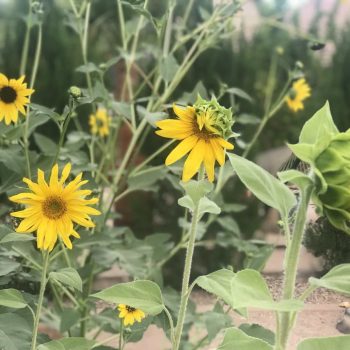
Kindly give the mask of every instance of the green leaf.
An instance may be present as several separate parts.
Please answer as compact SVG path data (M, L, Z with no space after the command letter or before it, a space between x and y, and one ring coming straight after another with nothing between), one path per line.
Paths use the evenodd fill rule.
M216 215L220 214L221 210L219 206L215 203L206 197L204 197L200 199L199 204L199 209L198 214L200 219L202 215L206 213L216 214Z
M278 172L277 174L280 179L283 183L285 183L289 182L295 184L300 188L302 189L308 186L313 184L312 179L308 176L301 172L297 170L291 169L293 170L287 170L282 172Z
M54 142L49 138L43 135L36 133L34 133L34 137L35 141L41 152L48 155L55 155L58 147L56 143Z
M22 242L31 241L36 239L35 236L26 234L12 232L4 236L0 241L0 243L5 244L3 243L16 242Z
M67 331L78 322L81 316L80 312L78 310L72 309L63 309L62 314L61 312L60 327L60 332L63 333Z
M4 276L16 270L20 267L20 264L17 262L11 259L4 256L0 256L0 276Z
M289 212L296 204L296 200L292 192L283 184L277 179L260 167L252 162L234 154L230 153L228 156L233 168L246 187L253 192L256 197L266 204L278 210L282 217L287 217Z
M333 121L328 101L327 101L325 105L319 110L305 123L303 127L299 139L299 143L314 144L319 140L329 139L333 134L337 134L339 132L336 126Z
M333 268L326 274L321 278L319 279L312 277L309 279L309 283L313 286L317 288L322 287L342 293L350 294L350 264L342 264Z
M188 209L191 211L194 211L195 207L195 203L194 205L193 201L189 195L186 195L178 199L178 203L179 205Z
M12 340L1 330L0 331L0 349L9 350L19 350Z
M43 344L38 347L38 350L91 350L92 346L96 343L92 340L88 340L84 338L76 337L72 337L70 338L65 338L58 340L51 341L47 343Z
M275 334L270 330L263 327L258 324L245 324L247 323L239 325L239 329L240 329L250 336L256 338L263 340L271 345L275 345Z
M223 342L221 344L216 350L230 350L234 349L245 350L257 350L255 349L264 350L273 350L272 346L266 342L260 339L255 338L248 335L241 330L236 328L230 328L226 330Z
M148 167L141 171L135 175L128 178L128 190L133 191L139 190L144 191L148 191L153 189L156 182L164 178L167 172L168 171L164 168L161 169L152 167Z
M82 281L80 276L76 270L72 268L64 268L54 272L49 273L49 278L53 279L69 287L71 287L81 292L82 290Z
M301 160L310 164L313 164L314 160L318 154L319 151L316 149L314 145L300 143L298 144L287 144L287 145L295 155L296 156Z
M168 82L172 80L178 70L179 66L174 56L173 55L169 55L161 60L160 67L160 74L162 78L163 78L165 82Z
M236 119L236 122L243 125L251 124L253 125L260 124L261 120L261 119L254 115L247 114L243 113L244 114L240 114Z
M22 308L26 307L27 304L22 295L20 291L10 288L12 289L6 289L0 290L0 305L7 307L18 309L18 308Z
M314 338L306 339L300 342L297 347L297 350L347 350L349 349L350 339L350 335L345 336L328 337L320 338Z
M225 91L230 94L235 95L250 102L251 103L253 103L253 100L251 96L241 89L234 87L230 88Z
M241 271L236 274L229 270L224 269L215 272L208 275L197 278L196 282L200 287L224 300L229 305L234 309L253 307L264 309L280 311L295 311L303 307L303 302L296 300L284 300L277 302L273 300L266 283L260 273L254 270L246 269Z
M141 310L150 315L156 315L162 312L164 305L160 289L156 283L145 280L139 280L131 282L118 284L92 295L94 297L116 304L125 304Z
M194 181L196 180L191 180L187 182L186 183L181 181L180 183L181 185L184 189L186 193L192 200L195 205L197 205L201 198L203 197L210 192L213 188L213 184L206 180Z
M4 313L0 315L0 329L6 336L5 343L10 343L13 348L17 350L30 349L30 342L32 334L32 320L28 320L25 318L15 313ZM1 345L2 338L1 336L0 345ZM4 349L8 350L6 347ZM8 349L12 349L11 347Z
M100 72L101 71L95 64L91 62L88 62L84 65L82 65L78 67L74 70L76 70L76 72L87 74L86 73Z

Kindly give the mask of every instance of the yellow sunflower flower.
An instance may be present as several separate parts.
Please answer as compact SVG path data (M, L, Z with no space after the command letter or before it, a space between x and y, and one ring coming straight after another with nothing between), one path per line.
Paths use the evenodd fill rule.
M311 89L304 78L302 78L293 83L291 90L286 99L286 102L288 106L292 111L296 112L305 108L304 107L303 101L309 97L311 96Z
M0 73L0 122L5 118L5 124L8 125L12 122L16 123L18 119L18 111L24 115L26 114L25 108L24 108L29 101L29 96L35 91L32 89L28 89L26 83L23 83L25 77L24 75L17 79L9 79L4 75Z
M91 128L91 132L92 134L96 134L98 133L100 137L108 136L109 132L109 127L111 119L110 115L109 117L106 110L104 109L99 108L96 113L97 114L91 114L90 116L89 123Z
M155 133L162 137L175 139L181 141L172 151L164 161L167 166L174 163L189 153L184 165L182 179L185 182L189 180L198 172L201 165L203 162L209 181L213 182L214 178L215 162L217 161L220 166L224 165L225 159L225 149L231 150L235 147L222 136L232 134L231 127L233 123L231 111L223 108L217 104L216 99L208 102L201 99L200 102L204 101L208 106L201 108L203 106L187 106L185 109L173 104L173 110L179 119L168 119L159 121L155 124L162 130L157 130ZM217 108L212 108L208 105L213 103L220 108L220 112L225 111L219 115Z
M119 314L119 318L122 318L124 326L132 325L136 322L134 321L141 322L144 317L145 319L145 314L142 310L134 308L130 306L123 304L119 304L118 306Z
M65 185L65 183L70 173L71 165L69 162L63 169L60 180L58 176L58 164L52 167L49 183L45 182L44 172L38 168L38 182L36 183L27 178L23 178L23 182L27 184L31 192L24 192L13 196L8 199L14 202L23 204L27 207L23 210L11 213L12 216L24 219L16 229L16 232L25 233L37 232L37 247L42 250L47 250L51 251L54 247L58 237L62 239L67 248L71 249L73 247L69 236L80 237L73 227L73 223L89 228L95 226L89 215L101 215L99 211L87 205L98 203L98 198L85 199L85 197L91 194L91 190L83 190L79 188L88 182L87 180L82 180L82 172L72 181Z

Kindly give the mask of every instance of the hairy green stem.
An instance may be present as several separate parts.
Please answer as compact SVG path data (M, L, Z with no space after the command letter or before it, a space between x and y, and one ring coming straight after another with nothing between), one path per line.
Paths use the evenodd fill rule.
M40 60L41 49L42 45L42 24L40 23L38 27L38 33L37 42L34 61L32 71L31 79L29 88L33 88L35 83L38 68ZM29 107L27 107L26 112L26 118L24 126L23 138L25 158L26 159L27 175L30 179L31 177L31 169L29 153L29 122L30 116L29 111Z
M178 350L180 346L181 339L185 318L187 307L188 300L189 296L189 283L191 271L193 254L194 252L195 242L197 230L197 226L199 221L199 203L197 203L193 213L188 244L186 252L185 264L183 276L181 296L180 306L176 328L175 335L174 350Z
M41 311L43 302L45 289L47 282L47 273L49 262L49 251L45 250L43 254L43 265L41 277L40 288L39 297L34 322L32 336L31 350L36 350L36 346L38 330L40 318Z
M301 198L297 213L292 237L285 254L285 274L283 295L283 299L291 299L294 297L294 293L299 257L307 216L307 211L313 187L309 186L303 190L301 194ZM291 317L292 313L286 312L282 312L280 316L280 321L279 334L277 334L277 348L282 350L286 349L289 334L291 327Z
M29 8L28 19L26 23L26 29L23 47L22 50L20 66L20 72L19 70L20 76L21 76L25 74L26 67L28 55L29 47L30 33L32 25L31 21L32 19L32 0L29 0Z
M170 335L171 343L174 345L175 338L174 333L174 326L172 317L169 311L165 306L164 309L164 310L168 318L170 329Z

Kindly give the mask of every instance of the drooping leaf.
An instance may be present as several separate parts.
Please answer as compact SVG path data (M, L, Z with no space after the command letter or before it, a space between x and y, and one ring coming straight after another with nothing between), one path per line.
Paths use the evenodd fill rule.
M260 339L270 344L270 345L274 345L275 343L275 334L270 330L265 328L258 324L250 324L244 323L238 327L248 335L252 337Z
M250 307L254 307L264 309L280 311L295 311L303 307L303 303L297 300L290 300L274 301L271 295L264 279L258 271L247 269L240 271L236 274L229 270L223 269L205 276L201 276L195 281L200 287L224 300L229 305L234 309L238 309Z
M162 312L164 305L161 292L159 287L155 282L144 280L139 280L131 282L118 284L103 290L91 296L116 304L125 304L141 310L150 315L156 315Z
M256 197L266 204L278 210L283 217L287 217L289 212L296 204L296 200L292 192L284 184L260 167L252 162L234 154L228 154L232 166L238 176L248 189L253 192Z
M82 291L82 281L80 276L76 270L72 268L64 268L57 271L49 273L49 278L53 279L69 287L71 287L78 290L78 291Z
M7 307L18 309L16 308L22 308L26 307L27 304L22 295L20 291L16 290L17 289L9 288L11 289L6 289L0 290L0 305Z
M9 233L0 240L0 243L5 244L3 243L16 242L24 242L34 240L36 239L35 236L31 235L23 234L12 232L10 233Z
M313 286L317 288L322 287L342 293L350 294L350 264L343 264L333 267L329 272L319 279L312 277L309 279L309 283Z

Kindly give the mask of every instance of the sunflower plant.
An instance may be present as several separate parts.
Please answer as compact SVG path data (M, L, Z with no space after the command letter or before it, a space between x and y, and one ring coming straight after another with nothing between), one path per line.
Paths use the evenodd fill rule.
M210 345L217 335L221 350L236 348L285 350L296 316L308 294L320 286L349 293L349 285L338 283L350 270L348 265L339 266L320 279L311 279L307 291L298 299L294 294L297 262L305 224L307 206L311 199L336 227L349 232L348 179L348 132L340 133L335 126L327 106L322 109L304 125L299 144L289 146L297 157L311 165L308 175L293 170L280 173L278 179L247 159L268 122L285 106L300 112L312 92L305 79L290 72L283 86L275 79L280 52L273 52L264 95L264 111L250 140L246 139L244 113L233 97L250 101L251 97L238 88L223 86L209 93L200 82L192 91L178 95L179 87L199 56L233 34L232 20L241 9L240 1L226 2L203 10L197 27L188 24L194 1L189 1L184 8L176 1L167 2L161 18L153 16L148 1L116 1L119 40L113 57L105 62L91 62L88 39L101 28L91 19L95 3L88 0L61 3L65 22L80 43L82 62L76 70L79 86L71 86L65 93L66 104L61 111L36 103L36 94L41 91L38 81L43 35L42 27L49 10L39 1L29 3L24 40L17 77L3 71L0 75L0 185L2 205L0 209L0 348L13 350L98 349L124 349L128 343L140 341L151 323L164 330L170 349L199 349ZM279 211L287 245L285 282L282 300L273 300L260 271L272 249L263 242L261 251L255 242L243 240L232 214L246 209L240 203L228 202L224 195L226 185L234 186L238 177L259 200ZM210 244L233 248L239 246L249 259L244 269L239 271L230 266L195 278L193 268L196 246L206 246L206 239L218 226L221 230ZM137 230L125 218L125 206L138 221L141 211L128 204L132 193L141 203L143 191L158 199L166 185L171 187L164 210L169 213L147 218L156 228L143 238L133 232ZM238 328L233 325L231 312L245 313L250 306L274 311L278 327L271 341L271 332L260 326L257 337L251 337L252 326ZM182 250L186 253L180 265L182 276L181 292L164 285L164 266L174 257L181 257ZM217 302L209 312L197 312L191 292L196 288L215 296ZM171 211L179 211L176 237L158 227L156 223L170 221ZM126 77L117 81L120 90L114 92L108 86L112 66L122 67ZM127 274L124 280L105 286L103 276L116 266ZM143 146L149 139L160 145L148 156L142 155ZM301 201L297 200L284 182L291 182L300 187ZM190 335L194 325L204 329L203 337L197 341ZM33 62L29 66L29 42L35 51ZM297 207L296 219L289 214ZM298 350L308 349L302 343Z

